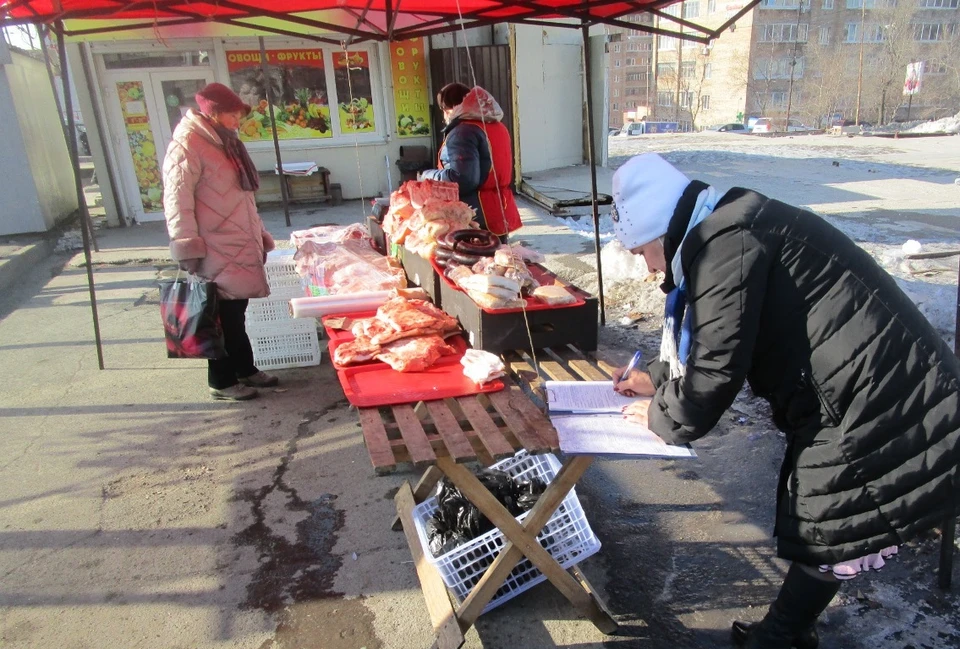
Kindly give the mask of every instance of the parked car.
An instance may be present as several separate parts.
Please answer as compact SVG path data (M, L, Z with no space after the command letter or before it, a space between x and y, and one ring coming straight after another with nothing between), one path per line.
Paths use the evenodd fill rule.
M746 130L746 127L741 123L728 123L711 127L707 130L711 130L719 132L729 132L733 131L742 132Z
M750 128L750 133L770 133L775 131L773 121L769 118L761 117L755 120Z
M630 136L640 135L644 133L644 129L645 127L643 122L632 122L625 125L621 130L620 134Z
M804 124L798 120L791 119L787 127L787 132L805 132L817 130L815 127L809 126Z
M609 128L608 131L608 136L616 136L620 134L621 129L619 128Z

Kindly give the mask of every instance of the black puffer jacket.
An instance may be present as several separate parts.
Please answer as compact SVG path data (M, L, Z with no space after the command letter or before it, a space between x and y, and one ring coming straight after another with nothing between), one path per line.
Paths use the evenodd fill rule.
M809 564L831 564L855 558L904 541L939 523L957 496L960 455L960 363L939 335L883 269L849 239L818 216L738 187L727 193L711 216L692 229L680 250L692 320L693 343L683 378L668 381L661 367L650 368L658 389L649 413L650 428L671 443L690 442L711 431L747 379L754 392L771 402L776 425L787 434L788 445L777 500L778 555ZM673 217L665 246L669 262L689 220L696 187L690 186Z

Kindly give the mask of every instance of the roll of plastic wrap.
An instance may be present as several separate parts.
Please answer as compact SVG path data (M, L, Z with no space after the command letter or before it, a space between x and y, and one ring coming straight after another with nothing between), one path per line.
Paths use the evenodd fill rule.
M378 291L341 295L294 298L290 300L292 313L294 318L318 317L335 314L375 310L385 303L389 297L390 291Z

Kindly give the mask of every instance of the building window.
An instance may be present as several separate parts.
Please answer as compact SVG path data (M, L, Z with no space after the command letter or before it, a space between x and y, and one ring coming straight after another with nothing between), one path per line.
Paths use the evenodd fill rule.
M658 37L658 49L662 51L663 50L673 50L677 49L677 38L670 36L662 36L662 35Z
M708 0L707 9L707 14L711 14L716 12L716 0Z
M673 106L673 92L658 92L658 105L664 107L669 107Z
M681 74L681 78L686 79L694 79L696 72L696 65L695 61L683 61L680 68Z
M783 91L775 91L770 93L770 102L772 106L779 107L785 107L787 103L787 93Z
M955 36L957 29L957 23L920 23L915 26L915 31L914 40L919 41L931 42L946 40Z
M826 45L830 43L830 26L823 26L819 28L819 43L822 45Z
M708 95L703 95L701 98L701 108L705 110L709 110L710 108L710 96Z
M687 0L689 1L684 2L682 8L682 17L686 19L695 18L699 17L699 6L700 8L699 0L693 1Z
M627 58L626 61L625 65L628 67L637 65L636 64L636 59L634 58Z
M627 87L624 95L631 96L637 96L643 94L642 89L635 87Z
M615 67L617 68L621 67L621 60L617 59L616 61L615 59Z
M704 78L709 80L712 76L712 63L707 62L704 67Z
M619 43L615 43L617 44L614 44L613 51L615 53L620 53L621 51L621 46Z
M626 81L628 82L635 81L633 82L641 81L645 81L648 76L647 72L636 72L634 73L628 73L626 76Z
M694 105L695 100L693 92L680 92L680 108L689 108Z
M762 0L759 6L766 9L789 10L796 10L801 8L801 0ZM804 3L804 11L809 8L809 3Z
M807 42L808 27L808 23L770 23L762 26L759 41L762 42Z
M659 63L657 66L657 76L664 78L675 78L676 74L676 65L673 63Z
M613 103L612 106L612 110L615 111L619 110L619 106L618 103Z
M873 23L864 25L863 43L878 43L885 41L885 31L882 25ZM846 35L845 42L850 43L860 43L859 23L846 23Z
M960 7L960 0L919 0L919 7L922 9L955 9Z
M777 59L762 58L758 59L754 71L753 77L758 80L789 79L791 67L794 67L794 78L802 78L804 71L804 59L800 58L796 59L796 65L791 65L794 61L792 57L782 57Z
M947 73L947 65L940 63L933 63L927 62L924 66L924 75L939 75Z
M613 89L613 93L612 93L614 97L619 97L620 95L619 89L618 88L614 88L616 89Z
M833 10L834 8L834 0L823 0L822 7L825 10Z

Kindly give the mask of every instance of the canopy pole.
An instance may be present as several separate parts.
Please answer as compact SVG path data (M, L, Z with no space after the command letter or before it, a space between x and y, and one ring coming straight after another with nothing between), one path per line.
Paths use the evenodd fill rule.
M65 142L69 150L71 146L70 136L67 130L67 120L57 90L55 76L53 72L48 48L46 43L46 39L49 33L49 28L38 26L37 31L40 39L41 49L43 55L55 101ZM81 215L81 227L88 231L94 250L99 253L99 246L94 232L91 218L88 212ZM69 83L69 75L61 59L60 63L62 84L65 94ZM86 205L84 197L82 204ZM62 36L58 35L58 42ZM77 150L79 156L79 148Z
M592 82L591 59L589 37L589 26L583 21L581 27L583 43L583 57L585 76L585 89L587 113L587 135L588 145L587 150L591 173L591 199L594 228L595 250L598 275L599 310L600 325L605 327L605 305L603 285L600 236L600 228L598 206L597 174L595 156L594 127L594 117L592 93Z
M68 146L72 164L81 219L81 229L84 251L87 279L90 298L94 331L99 370L104 370L104 363L101 336L98 315L90 245L90 233L87 228L90 220L82 184L79 161L79 153L70 86L67 74L67 60L65 40L62 21L58 21L57 26L59 59L60 63L64 100L64 108L67 118L67 129L69 133ZM57 92L55 86L52 91Z
M273 135L274 146L277 163L277 168L280 186L286 226L291 227L291 220L289 210L289 203L287 191L287 186L283 170L282 160L278 137L278 131L276 122L275 111L270 82L268 75L267 64L267 59L265 47L264 37L260 36L259 39L260 57L260 67L264 82L264 88L269 108Z

